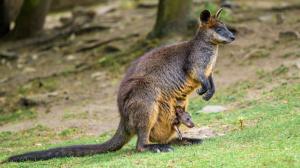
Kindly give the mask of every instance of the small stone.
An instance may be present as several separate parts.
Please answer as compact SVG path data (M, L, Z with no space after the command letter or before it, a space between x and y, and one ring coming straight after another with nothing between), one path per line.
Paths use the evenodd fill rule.
M36 70L36 69L31 67L27 67L25 68L24 68L23 72L25 73L29 73L37 71Z
M4 97L0 97L0 104L5 104L6 100L6 98Z
M71 61L76 59L77 58L73 55L68 55L66 58L66 60Z
M70 41L74 41L76 39L76 35L74 33L72 34L71 35L69 38Z
M264 22L272 22L273 20L273 15L268 14L266 15L260 16L258 19L259 21Z
M3 64L3 66L6 62L6 60L5 59L1 59L1 64Z
M96 79L104 74L103 72L96 72L92 74L91 73L91 78Z
M24 64L17 64L17 68L20 69L24 67Z
M33 60L37 60L39 56L36 54L34 54L31 56Z
M217 113L222 112L226 110L228 110L224 107L219 105L208 105L204 107L198 112L201 113Z
M59 93L57 92L51 92L46 95L49 97L55 97L59 95Z

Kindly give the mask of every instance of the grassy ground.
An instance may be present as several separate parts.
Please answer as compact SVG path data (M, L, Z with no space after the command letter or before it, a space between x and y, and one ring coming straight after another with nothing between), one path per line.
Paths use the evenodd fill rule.
M256 99L249 99L247 95L259 86L250 82L240 82L234 86L220 91L210 104L228 104L232 107L227 111L222 113L212 114L208 114L196 113L200 108L207 104L198 98L194 99L190 105L190 110L196 123L203 125L209 125L216 130L222 130L226 124L227 134L224 136L206 140L200 145L182 147L176 146L174 152L153 154L154 153L137 153L134 151L135 145L135 138L121 150L116 152L88 157L80 158L69 158L55 159L47 161L5 164L0 166L7 167L273 167L296 167L300 165L300 99L300 86L298 82L293 82L283 83L279 86L273 88L269 91L262 92ZM99 137L85 136L80 136L74 139L74 135L81 135L76 129L68 129L58 133L38 125L36 128L17 133L7 132L0 133L0 150L1 148L0 160L3 160L10 155L30 150L45 149L51 147L66 145L88 143L97 143L102 142L110 137L112 133L103 134Z

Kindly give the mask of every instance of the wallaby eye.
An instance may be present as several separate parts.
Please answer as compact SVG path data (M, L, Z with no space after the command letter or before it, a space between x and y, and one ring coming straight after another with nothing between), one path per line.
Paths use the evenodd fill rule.
M220 33L222 30L222 28L219 27L214 30L218 33Z

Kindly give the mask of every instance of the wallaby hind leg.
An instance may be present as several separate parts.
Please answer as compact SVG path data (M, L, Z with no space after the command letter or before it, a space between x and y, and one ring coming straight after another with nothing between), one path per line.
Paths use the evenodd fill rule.
M168 152L173 151L173 148L171 147L167 144L149 144L149 139L150 129L146 128L143 128L138 130L137 150L140 152L145 151L160 152Z
M150 132L157 120L158 110L159 109L155 107L155 103L152 104L152 106L150 102L148 105L149 106L139 104L139 108L135 108L138 110L143 110L143 113L139 113L139 121L135 122L137 123L136 128L138 138L137 141L136 149L141 152L144 151L163 152L168 152L173 150L169 145L165 144L150 144L149 141ZM142 122L141 120L142 118Z

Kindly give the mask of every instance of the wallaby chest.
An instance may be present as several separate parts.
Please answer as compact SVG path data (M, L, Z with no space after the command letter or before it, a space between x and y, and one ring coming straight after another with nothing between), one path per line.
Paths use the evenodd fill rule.
M213 73L213 72L216 62L218 55L218 47L215 47L217 48L213 51L212 56L211 54L208 58L208 64L206 66L205 71L205 75L208 76Z

